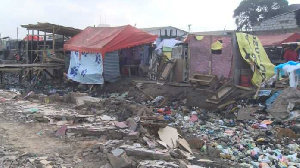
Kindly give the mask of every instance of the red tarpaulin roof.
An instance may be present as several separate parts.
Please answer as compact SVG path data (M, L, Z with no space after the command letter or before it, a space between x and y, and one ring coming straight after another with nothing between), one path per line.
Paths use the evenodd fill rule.
M156 41L157 36L138 29L129 25L125 26L117 27L88 27L64 44L64 50L71 50L83 52L91 52L100 53L104 55L107 52L113 51L125 48L129 48L135 46L145 44Z
M291 42L296 42L300 40L300 33L286 33L288 34L272 35L266 35L258 36L263 46L281 46L283 42L284 43Z
M31 41L33 36L33 41L38 41L38 36L35 36L29 35L27 36L22 40L28 41L27 40ZM39 37L39 41L43 41L43 38L41 37Z

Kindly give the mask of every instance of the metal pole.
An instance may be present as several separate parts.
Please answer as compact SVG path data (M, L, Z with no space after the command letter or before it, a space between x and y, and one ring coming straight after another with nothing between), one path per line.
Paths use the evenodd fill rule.
M18 41L18 26L17 28L17 43Z

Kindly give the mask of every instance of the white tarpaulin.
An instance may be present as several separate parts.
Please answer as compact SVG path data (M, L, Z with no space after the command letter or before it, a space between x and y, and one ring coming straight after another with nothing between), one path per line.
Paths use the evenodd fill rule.
M68 71L68 78L74 81L76 81L83 84L103 84L104 80L102 75L103 71L103 62L102 57L99 53L95 54L87 53L82 52L80 56L80 53L75 51L71 51L70 62L69 68Z
M163 47L174 48L176 44L181 43L183 42L175 39L165 39L157 46L156 50L163 48Z

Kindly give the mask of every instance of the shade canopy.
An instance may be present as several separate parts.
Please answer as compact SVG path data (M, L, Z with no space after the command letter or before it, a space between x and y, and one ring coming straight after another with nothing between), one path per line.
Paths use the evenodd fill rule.
M87 52L100 53L104 55L107 51L108 52L140 45L150 43L155 41L157 37L156 35L153 35L129 25L118 27L88 27L64 44L64 49L67 50L83 52Z
M280 46L283 44L281 43L295 42L300 41L300 33L285 33L287 34L271 35L266 35L258 36L261 42L264 47L269 46Z

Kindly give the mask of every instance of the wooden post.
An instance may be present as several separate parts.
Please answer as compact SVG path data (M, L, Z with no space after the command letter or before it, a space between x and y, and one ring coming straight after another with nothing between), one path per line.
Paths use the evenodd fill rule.
M40 38L39 34L39 30L37 30L37 38L38 36L37 43L37 49L35 50L39 50L39 36Z
M27 54L27 65L29 62L29 31L28 29L27 39L27 43L26 41L27 48L26 46L27 52L26 51Z
M37 30L37 46L36 50L37 54L37 57L39 57L39 53L38 55L39 51L38 53L39 47L39 38L40 38L39 34L39 30ZM38 59L39 61L39 58Z
M33 63L33 44L34 34L34 30L32 30L32 34L31 45L30 58L30 63Z
M46 50L46 31L44 31L44 50Z
M55 31L55 28L53 26L53 52L55 49L55 33L54 35Z
M208 37L210 38L209 53L209 73L211 76L212 72L212 50L211 52L212 48L211 50L212 44L212 36Z
M3 71L0 71L0 76L1 84L3 84Z
M236 33L235 31L232 35L232 41L233 51L232 49L233 57L232 70L234 83L235 85L239 85L240 83L241 69L240 71L241 67L241 57L238 45L236 34Z

